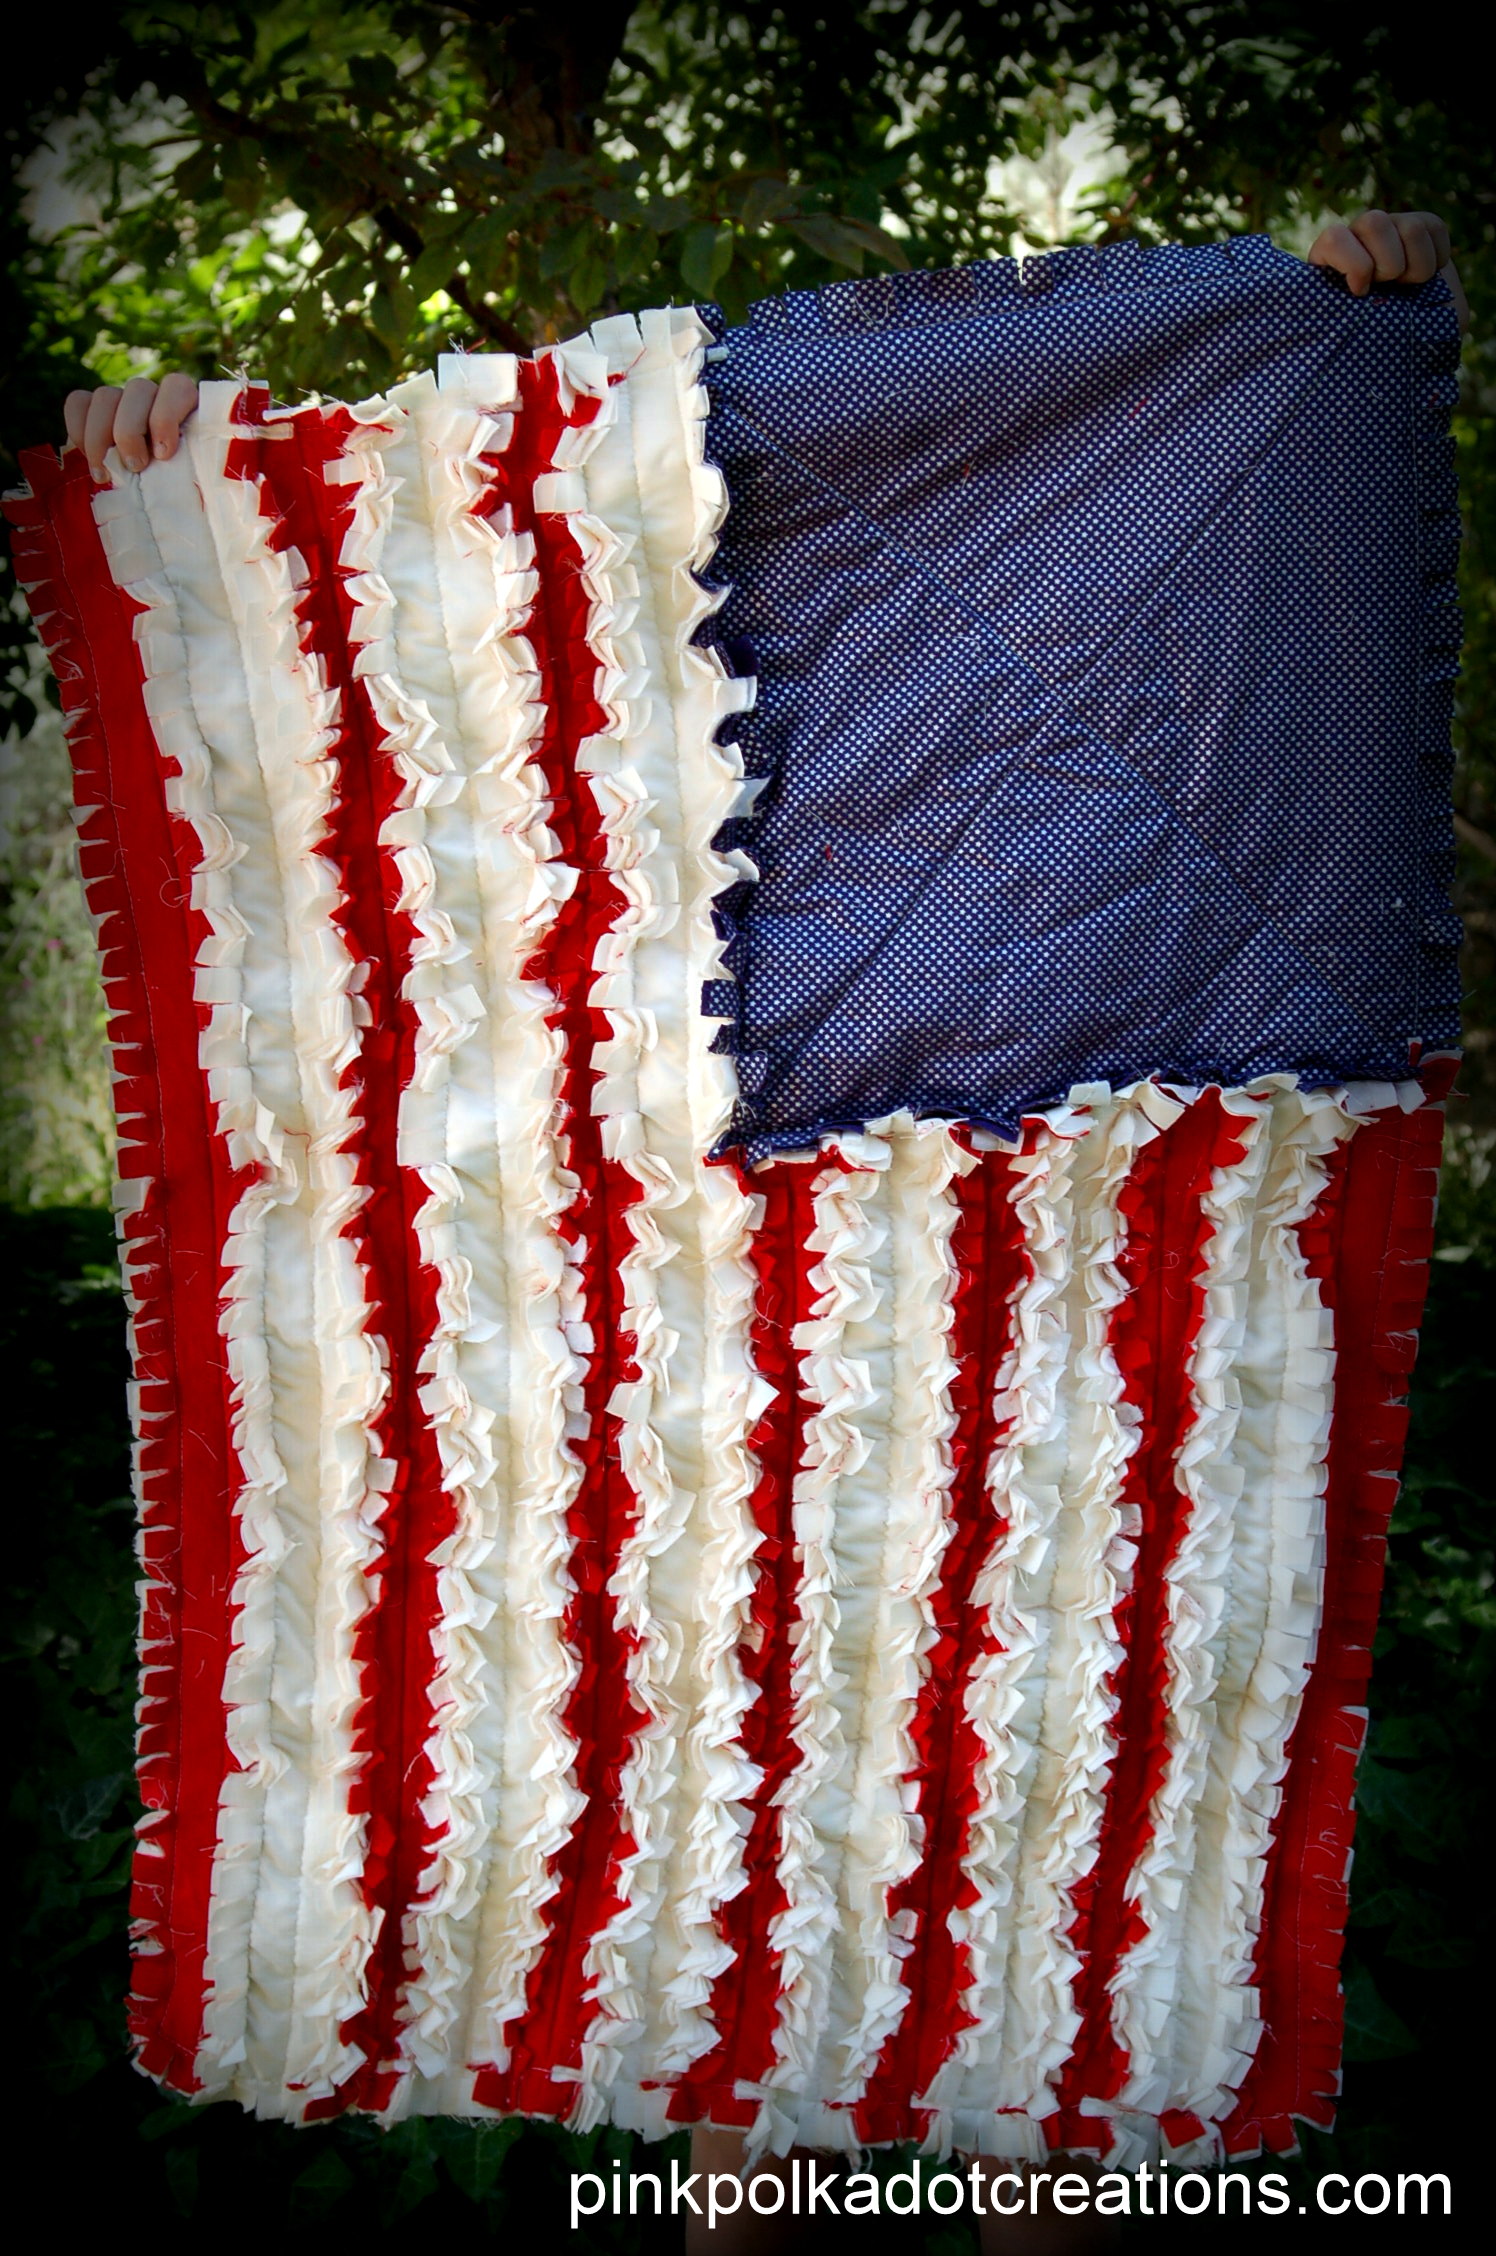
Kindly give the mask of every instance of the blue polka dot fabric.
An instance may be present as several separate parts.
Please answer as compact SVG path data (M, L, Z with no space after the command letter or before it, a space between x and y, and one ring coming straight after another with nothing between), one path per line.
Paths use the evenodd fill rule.
M1457 923L1450 912L1449 711L1459 632L1453 582L1458 535L1449 419L1459 332L1442 283L1355 300L1337 279L1252 238L1200 249L1124 244L796 293L756 306L746 327L714 326L708 447L727 475L731 506L713 573L730 591L704 633L759 682L755 708L732 725L760 795L719 841L745 850L760 873L719 902L730 972L703 996L737 1062L742 1100L728 1142L751 1161L903 1109L1015 1134L1022 1116L1082 1083L1142 1077L1231 1085L1284 1069L1312 1084L1406 1075L1412 1055L1457 1039Z

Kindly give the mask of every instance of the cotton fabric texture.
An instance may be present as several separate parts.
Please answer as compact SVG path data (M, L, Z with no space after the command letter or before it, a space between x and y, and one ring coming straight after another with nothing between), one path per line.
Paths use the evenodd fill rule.
M753 1155L898 1108L975 1119L1010 1136L1025 1108L1057 1102L1076 1081L1159 1075L1228 1085L1281 1069L1324 1081L1404 1073L1409 1050L1458 1040L1458 926L1449 909L1449 695L1459 636L1452 579L1459 527L1443 410L1459 341L1443 290L1357 301L1335 277L1251 238L1205 249L1078 248L1039 261L841 284L766 302L709 372L713 444L735 498L716 568L731 590L712 630L759 672L760 696L736 735L762 796L745 828L759 880L729 901L738 984L718 998L738 1022L739 1132Z
M1431 1228L1452 993L1440 890L1447 833L1450 316L1439 289L1356 304L1264 244L1206 253L1113 252L775 300L739 332L689 310L618 318L532 358L455 357L377 401L276 410L257 386L209 385L178 459L94 493L79 458L36 454L10 514L74 747L81 856L112 1014L144 1585L133 2033L140 2065L174 2091L300 2122L352 2109L743 2127L754 2150L906 2139L1014 2157L1088 2146L1115 2164L1279 2147L1333 2114L1354 1765Z

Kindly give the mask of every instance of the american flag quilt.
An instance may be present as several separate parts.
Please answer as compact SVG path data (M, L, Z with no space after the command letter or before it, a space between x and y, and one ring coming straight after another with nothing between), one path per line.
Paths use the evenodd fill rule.
M177 2092L307 2122L349 2109L742 2127L755 2151L901 2140L1010 2157L1087 2147L1118 2165L1278 2148L1334 2114L1355 1762L1424 1281L1456 989L1446 886L1455 501L1446 423L1457 334L1440 286L1366 299L1252 240L1191 252L1129 245L789 295L729 330L711 308L619 316L531 357L457 356L374 401L276 408L254 383L208 384L177 459L95 490L77 456L33 455L9 513L71 731L81 856L111 1012L143 1573L133 2035L140 2066Z

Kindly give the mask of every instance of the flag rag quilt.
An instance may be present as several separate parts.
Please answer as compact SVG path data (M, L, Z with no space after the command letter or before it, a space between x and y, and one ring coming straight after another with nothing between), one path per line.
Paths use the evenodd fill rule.
M1447 420L1457 331L1441 286L1364 299L1252 239L1204 250L1114 248L790 294L729 329L710 308L619 316L531 357L455 356L377 400L278 409L254 383L209 384L177 458L94 489L78 457L36 453L11 508L23 578L60 682L113 1040L143 1591L132 2027L140 2065L176 2092L304 2121L351 2109L742 2127L756 2150L903 2140L1004 2156L1246 2153L1333 2118L1355 1761L1423 1287L1456 988L1446 887L1455 514Z

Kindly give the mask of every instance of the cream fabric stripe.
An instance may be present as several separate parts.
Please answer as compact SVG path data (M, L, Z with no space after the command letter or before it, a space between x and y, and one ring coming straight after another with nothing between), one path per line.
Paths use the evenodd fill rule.
M960 1214L952 1183L977 1164L943 1125L897 1118L888 1127L892 1163L880 1184L880 1214L888 1233L883 1368L869 1355L875 1385L885 1385L891 1430L879 1485L868 1484L867 1517L882 1533L876 1552L864 1536L864 1562L843 1538L846 1513L838 1497L838 1577L867 1576L869 1626L860 1654L847 1656L847 1734L851 1751L850 1805L840 1869L832 2006L815 2082L833 2097L821 2117L821 2134L837 2145L853 2143L852 2105L862 2094L885 2040L898 2026L909 2001L899 1966L913 1931L890 1920L889 1892L918 1868L924 1840L907 1781L917 1762L911 1730L935 1630L933 1600L952 1529L948 1511L955 1419L949 1390L956 1371L949 1344L957 1279L949 1247Z
M773 2063L759 2087L740 2086L741 2097L759 2099L748 2150L786 2152L806 2119L820 2119L817 2094L809 2088L829 2009L836 1914L835 1866L848 1815L846 1716L838 1697L845 1684L839 1663L859 1652L870 1627L868 1592L839 1571L838 1533L845 1551L870 1532L855 1523L864 1495L877 1493L877 1465L865 1485L858 1481L870 1457L887 1449L887 1414L873 1383L872 1362L888 1352L879 1310L887 1289L886 1228L875 1212L880 1180L890 1161L888 1143L871 1134L842 1138L813 1160L813 1225L803 1251L816 1297L813 1314L793 1331L807 1404L799 1468L793 1482L792 1520L799 1571L798 1615L791 1641L792 1736L800 1758L781 1791L778 1878L787 1903L770 1923L769 1938L780 1962Z
M663 2035L658 2070L670 2074L706 2053L715 2033L703 2011L711 1981L731 1956L716 1932L717 1911L741 1879L747 1800L758 1781L737 1740L748 1692L738 1653L752 1592L751 1561L759 1539L750 1501L759 1475L748 1440L773 1401L773 1390L755 1368L751 1331L756 1285L752 1237L762 1217L762 1199L742 1184L735 1169L706 1160L728 1123L737 1092L734 1064L712 1047L718 1027L701 1014L702 986L725 975L713 904L727 885L757 876L747 855L716 850L717 833L743 797L742 758L736 745L717 743L718 731L754 701L754 681L728 677L717 653L695 647L691 638L723 597L702 587L728 506L725 480L704 458L708 403L701 377L710 334L692 310L641 315L646 356L640 370L636 460L641 494L666 491L666 464L683 461L690 493L689 519L673 514L669 537L657 538L653 511L646 517L646 558L663 636L662 656L676 732L685 860L682 886L683 940L688 959L684 1061L693 1148L692 1173L704 1283L700 1523L704 1547L691 1646L690 1813L671 1890L672 1967L661 1970Z
M517 634L535 585L529 549L474 512L488 485L482 452L501 452L510 434L518 371L512 358L493 356L464 397L434 397L429 383L403 402L407 418L387 468L402 477L381 562L396 599L392 633L400 674L430 711L463 782L454 802L424 810L434 916L447 918L471 955L465 966L483 1007L475 1025L468 1007L451 1002L465 1033L435 1064L435 1040L419 1045L412 1089L401 1094L400 1143L407 1164L416 1147L431 1195L417 1227L440 1272L437 1337L425 1360L421 1402L435 1429L445 1484L458 1508L457 1530L440 1555L441 1616L434 1640L432 1779L421 1813L436 1843L407 1922L409 1953L419 1970L407 1988L401 2051L417 2072L400 2097L418 2107L428 2083L439 2106L466 2097L460 2052L470 1988L477 1912L501 1755L506 1692L496 1631L503 1577L502 1499L514 1482L510 1317L501 1251L506 1200L497 1121L501 1066L495 1055L495 992L512 957L534 863L504 829L478 820L481 780L526 757L538 718L533 668ZM430 675L416 682L412 662L432 622L438 623ZM429 560L426 608L411 617L410 589ZM509 916L495 933L489 891L507 893ZM455 833L470 825L466 866ZM512 811L534 819L528 797Z
M301 649L295 606L307 568L295 551L274 549L256 481L229 476L205 481L203 457L221 411L220 463L240 434L227 421L234 390L226 385L201 408L191 445L239 636L282 890L290 964L291 1039L299 1085L311 1302L285 1314L286 1328L310 1325L317 1396L316 1424L302 1439L319 1534L313 1616L313 1696L299 1932L285 2079L311 2099L332 2091L352 2064L340 2027L363 1997L363 1971L375 1935L361 1889L366 1825L349 1810L350 1788L361 1764L352 1733L360 1698L353 1639L373 1596L366 1572L383 1547L378 1523L395 1470L382 1458L375 1427L387 1394L387 1359L369 1329L367 1282L346 1229L367 1194L358 1182L358 1113L346 1076L358 1057L356 968L333 919L340 897L334 865L316 849L326 837L337 793L337 769L326 757L338 724L337 702L314 655Z
M1121 1484L1140 1426L1127 1403L1109 1339L1112 1317L1125 1292L1117 1261L1124 1235L1118 1201L1137 1150L1173 1118L1178 1108L1146 1084L1118 1094L1097 1092L1091 1132L1078 1147L1072 1181L1071 1361L1059 1474L1060 1509L1049 1530L1048 1556L1035 1575L1034 1595L1047 1617L1047 1682L1037 1730L1037 1755L1025 1811L1007 1967L1007 2014L994 2089L997 2107L1024 2107L1037 2119L1053 2109L1049 2086L1062 2068L1080 2023L1071 2001L1078 1960L1069 1939L1075 1885L1095 1859L1112 1748L1113 1677L1121 1656L1114 1609L1131 1576L1135 1546L1121 1514Z
M645 1322L641 1378L625 1405L645 1480L658 1468L658 1494L629 1549L633 1618L650 1629L635 1687L654 1718L625 1780L631 1802L648 1817L628 1878L628 1899L603 1942L616 1982L588 2044L585 2119L607 2080L619 2119L661 2136L669 2094L655 2085L709 2048L712 2032L701 2011L725 1958L712 1921L739 1832L723 1799L749 1790L752 1775L730 1749L744 1696L734 1648L752 1586L746 1565L756 1541L746 1503L754 1478L742 1446L762 1404L751 1382L747 1348L753 1277L745 1257L754 1204L730 1175L701 1161L732 1100L722 1061L705 1056L699 992L718 950L707 903L725 879L709 842L737 795L732 768L710 739L742 692L686 640L710 602L690 570L709 556L726 496L692 474L687 428L705 335L692 318L655 320L645 337L628 317L597 325L592 341L608 360L614 413L582 469L589 510L620 545L613 576L629 597L631 699L614 742L589 747L589 761L648 820L635 823L643 913L608 997L616 1057L629 1073L625 1102L637 1115L623 1153L644 1194L629 1219L642 1251L630 1304ZM702 1746L701 1725L714 1703L713 1747ZM697 1653L704 1631L716 1648Z
M443 1618L434 1638L432 1786L422 1811L436 1845L406 1932L411 1963L401 2053L410 2070L389 2111L470 2106L469 2058L497 2042L497 2025L543 1938L548 1861L577 1812L562 1714L577 1666L563 1645L565 1517L578 1472L566 1440L565 1389L580 1369L562 1328L569 1294L555 1218L567 1201L552 1128L560 1050L543 1022L544 992L525 993L519 969L566 888L527 762L539 720L534 658L522 631L535 586L529 543L471 513L486 484L480 453L503 448L515 367L496 357L452 399L423 376L370 407L339 471L357 483L342 563L357 575L359 663L404 788L382 831L419 937L405 989L420 1018L414 1067L400 1102L399 1155L429 1193L415 1220L423 1257L437 1272L437 1333L422 1360L421 1404L432 1422L458 1526L437 1559ZM473 2028L473 1982L481 1967L487 2012Z
M1200 1203L1207 1230L1199 1276L1202 1313L1189 1358L1190 1414L1175 1463L1174 1480L1186 1499L1184 1532L1164 1572L1167 1611L1163 1639L1166 1672L1165 1775L1153 1801L1149 1837L1127 1889L1147 1932L1122 1960L1113 1983L1113 2026L1131 2064L1120 2108L1143 2107L1155 2115L1169 2105L1170 2019L1176 2004L1173 1965L1181 1945L1186 1895L1196 1855L1196 1821L1218 1727L1216 1693L1230 1587L1234 1579L1233 1524L1243 1485L1235 1447L1241 1396L1235 1362L1245 1332L1253 1211L1268 1156L1266 1104L1242 1091L1222 1095L1223 1114L1242 1146L1240 1156L1215 1170Z
M462 1245L492 1235L475 1260L503 1349L490 1377L500 1415L492 1431L499 1493L480 1601L486 1618L469 1632L481 1647L485 1781L482 1843L465 1857L454 1944L467 1984L456 2019L444 2027L442 2068L428 2061L429 2086L413 2085L413 2105L430 2089L454 2113L472 2107L468 2062L495 2058L503 2025L522 2003L525 1971L545 1939L546 1864L576 1815L568 1740L559 1718L575 1674L559 1631L568 1593L566 1512L577 1487L569 1398L582 1374L576 1271L556 1225L575 1190L556 1141L555 1108L564 1061L562 1037L544 1024L550 992L523 971L576 879L558 855L542 773L532 758L543 719L540 681L527 626L537 587L532 541L516 534L507 507L479 521L471 512L480 475L469 440L470 491L434 495L443 535L441 596L456 737L464 747L465 803L472 825L476 976L482 984L492 1147L475 1143L464 1176L475 1184ZM510 437L515 368L508 356L453 356L440 362L440 401L422 395L417 427L472 415L478 449L500 452Z
M970 1922L975 1977L966 2004L979 2017L931 2088L939 2108L932 2135L996 2153L1033 2153L1079 2021L1073 2006L1072 1890L1095 1861L1111 1747L1112 1677L1120 1654L1114 1609L1130 1577L1135 1546L1120 1509L1122 1478L1138 1432L1108 1340L1112 1313L1122 1298L1120 1194L1136 1152L1176 1115L1179 1105L1145 1083L1116 1095L1103 1087L1074 1089L1069 1107L1050 1115L1035 1155L1014 1161L1036 1190L1017 1195L1034 1275L1018 1297L1013 1374L999 1407L1014 1423L994 1458L990 1493L1008 1531L979 1591L998 1646L973 1685L968 1706L995 1759L980 1766L982 1800L969 1861L982 1895Z
M1207 1768L1194 1785L1193 1834L1177 1907L1164 1906L1160 1922L1177 1957L1166 1968L1144 1943L1124 1962L1116 1992L1118 2038L1140 2025L1125 2105L1147 2090L1163 2092L1162 2106L1192 2111L1208 2124L1228 2113L1260 2033L1253 1965L1270 1828L1286 1771L1286 1749L1312 1660L1322 1601L1325 1465L1333 1400L1332 1322L1304 1260L1297 1233L1325 1188L1329 1156L1355 1125L1333 1092L1299 1092L1281 1077L1230 1100L1231 1109L1250 1103L1262 1118L1256 1151L1212 1187L1221 1233L1206 1276L1212 1302L1223 1299L1233 1270L1239 1314L1219 1336L1214 1358L1203 1336L1192 1376L1203 1413L1186 1449L1193 1496L1220 1494L1231 1508L1229 1572L1222 1577L1220 1619L1209 1628L1218 1593L1208 1585L1194 1592L1212 1665ZM1250 1233L1250 1253L1232 1257L1235 1232ZM1158 2001L1152 2014L1140 2009L1138 1990ZM1216 1462L1197 1446L1202 1430Z
M754 1367L750 1333L756 1282L751 1243L762 1205L731 1169L706 1161L728 1120L737 1093L733 1064L710 1047L717 1027L701 1015L701 986L723 972L712 903L728 884L755 873L745 856L716 852L715 835L740 802L743 763L735 746L716 743L719 728L753 701L753 681L727 677L717 653L695 647L691 638L722 597L702 586L727 508L726 484L703 454L708 402L700 374L710 335L692 309L672 309L640 316L642 352L629 378L643 553L676 744L676 773L666 792L681 810L682 1025L670 1067L685 1083L691 1218L701 1270L701 1470L694 1530L701 1547L689 1626L689 1721L682 1747L683 1808L660 1935L669 1957L656 1954L649 1987L660 1997L659 2031L645 2051L649 2074L673 2074L709 2050L714 2031L701 2009L729 1956L715 1929L716 1912L740 1876L746 1801L756 1781L736 1742L747 1694L737 1649L752 1591L750 1560L759 1541L749 1501L758 1475L747 1442L773 1395Z
M625 1460L642 1507L615 1579L615 1595L638 1642L630 1663L631 1688L648 1718L625 1767L622 1792L632 1811L634 1847L620 1876L622 1902L588 1957L600 2007L585 2041L579 2125L598 2120L609 2088L629 2120L639 2115L638 2081L650 2071L640 2052L654 1998L651 1963L679 1805L679 1663L690 1639L693 1592L689 1532L699 1481L701 1278L692 1204L689 1122L679 1059L685 1006L678 935L682 851L673 716L661 693L661 631L643 549L643 510L635 469L636 385L627 373L641 354L637 327L629 321L615 351L601 331L592 341L610 377L609 418L582 465L592 646L605 666L601 698L613 727L586 747L586 764L627 905L592 992L612 1031L599 1059L608 1076L599 1098L610 1156L621 1159L639 1189L627 1221L636 1246L622 1266L638 1379L613 1395ZM683 475L677 462L673 484L648 505L668 513ZM664 2093L653 2103L663 2125Z
M810 1533L801 1605L815 1623L818 1602L824 1605L824 1638L801 1643L807 1689L796 1717L795 1738L809 1758L793 1783L804 1826L786 1825L783 1853L787 1858L799 1838L817 1881L816 1914L790 1945L801 1964L782 1966L777 2068L769 2077L771 2107L794 2121L797 2140L822 2146L845 2138L845 2120L825 2105L861 2014L858 1920L866 1875L857 1869L872 1829L858 1809L863 1734L876 1692L868 1669L881 1611L894 1468L897 1262L891 1181L901 1156L891 1138L871 1130L846 1152L861 1164L856 1174L831 1173L818 1200L809 1254L820 1253L821 1317L801 1327L808 1395L815 1407L807 1421L803 1468L796 1481L795 1526ZM812 1564L812 1550L825 1556L826 1596ZM819 1730L812 1701L823 1694L827 1727ZM818 1740L830 1759L817 1768Z
M661 1055L661 1028L653 1003L663 955L666 1010L677 1000L679 857L671 734L639 628L642 607L637 524L629 519L633 474L628 387L609 383L606 357L583 340L567 356L587 355L589 381L606 405L573 445L578 506L569 523L582 555L590 647L598 665L597 697L609 725L579 749L578 764L606 836L608 869L622 906L595 952L589 999L610 1030L592 1053L600 1078L592 1099L606 1156L621 1165L636 1186L624 1220L632 1245L619 1263L625 1333L637 1375L616 1385L607 1408L618 1421L618 1456L637 1500L633 1524L622 1543L609 1591L631 1642L626 1669L635 1704L646 1719L631 1742L618 1787L632 1843L618 1867L618 1908L589 1943L584 1972L597 2009L583 2041L576 2128L598 2122L644 2027L648 1961L669 1845L678 1732L674 1681L685 1640L684 1626L660 1601L658 1561L673 1555L694 1505L699 1468L685 1443L700 1401L680 1360L700 1331L696 1247L685 1234L693 1271L683 1297L664 1286L681 1278L679 1211L689 1195L689 1148L682 1149L683 1092Z
M316 2097L331 2091L353 2064L339 2030L357 2008L373 1929L362 1897L363 1824L348 1812L358 1691L352 1637L370 1596L365 1570L377 1554L379 1499L389 1480L373 1431L386 1386L379 1344L368 1335L365 1282L343 1228L359 1205L352 1098L339 1082L356 1055L352 962L331 920L337 880L316 848L334 801L335 771L325 758L337 713L318 669L301 650L294 611L301 559L272 549L255 482L224 477L235 385L208 387L175 480L139 484L142 504L183 611L203 605L187 636L190 690L207 743L201 804L227 816L248 880L231 891L250 936L273 933L277 946L244 951L248 1078L259 1138L277 1167L273 1193L250 1191L230 1234L240 1290L229 1296L245 1413L262 1393L274 1463L275 1532L254 1527L240 1591L241 1633L226 1685L235 1752L250 1766L227 1781L209 1927L206 2074L235 2070L247 2045L249 2076L228 2081L267 2112L300 2112L289 2083ZM242 1097L242 1067L227 1050L219 1061ZM184 508L186 480L195 481L202 508Z
M973 1772L976 1800L962 1874L976 1898L956 1922L969 1951L972 1978L962 2006L972 2018L918 2104L930 2110L930 2141L938 2148L1038 2156L1043 2140L1027 2122L996 2120L978 2080L988 2081L1002 2033L1006 1937L1013 1903L1026 1791L1035 1759L1037 1689L1029 1682L1043 1666L1043 1628L1034 1601L1035 1570L1043 1565L1059 1497L1054 1478L1055 1442L1069 1343L1065 1296L1070 1277L1071 1177L1088 1116L1057 1113L1031 1131L1026 1147L1012 1156L1013 1203L1021 1220L1028 1275L1014 1298L1012 1343L995 1390L1001 1435L985 1477L995 1524L994 1545L974 1587L973 1602L983 1608L994 1650L983 1657L966 1692L966 1709L983 1750Z

